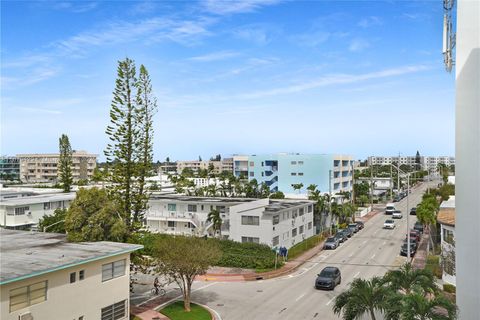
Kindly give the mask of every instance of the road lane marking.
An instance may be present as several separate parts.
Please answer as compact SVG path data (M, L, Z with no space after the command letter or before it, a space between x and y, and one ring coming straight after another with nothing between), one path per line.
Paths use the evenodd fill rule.
M379 230L377 230L372 234L375 235L376 235Z
M354 275L353 279L354 277L354 279L359 276L360 272L358 272Z
M181 294L174 297L159 305L152 309L158 309L168 304L172 301L179 300L177 299L183 298L183 295ZM218 282L213 282L215 283L210 283L201 287L192 290L191 293L201 290L214 285L218 284ZM154 297L138 305L139 306L140 306L155 298L158 298L158 296L154 296Z
M355 253L352 253L347 257L351 258L354 254Z
M362 245L366 244L367 240L366 240L362 242Z
M371 258L372 259L377 255L375 254L373 254Z
M332 301L333 303L333 301L336 297L335 295L333 298L329 300L326 304L328 306Z
M306 293L301 294L299 297L297 297L295 301L299 301L302 297L303 299L303 295L304 297Z

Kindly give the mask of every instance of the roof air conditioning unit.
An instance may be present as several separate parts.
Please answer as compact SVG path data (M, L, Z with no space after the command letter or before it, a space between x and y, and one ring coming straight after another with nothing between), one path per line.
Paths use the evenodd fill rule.
M19 320L32 320L34 319L31 313L29 312L27 313L26 313L19 315Z
M27 215L32 215L32 212L28 212Z

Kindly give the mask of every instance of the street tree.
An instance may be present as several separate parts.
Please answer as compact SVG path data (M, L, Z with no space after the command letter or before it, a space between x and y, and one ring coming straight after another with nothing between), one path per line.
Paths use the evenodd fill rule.
M284 193L280 191L276 191L276 192L270 194L269 198L272 199L284 199L285 197Z
M59 233L65 233L65 222L67 211L68 209L56 208L52 215L44 215L39 221L39 230L46 232Z
M300 194L300 190L304 187L303 183L299 183L297 184L292 184L292 188L295 190L299 191Z
M454 320L457 316L457 308L454 303L453 303L442 296L438 296L431 298L426 297L424 294L418 292L414 292L402 298L400 309L400 319L404 320L408 320L412 319L417 320Z
M376 320L375 313L379 311L381 312L385 310L390 297L389 289L382 285L382 279L378 277L375 277L369 280L366 280L358 278L354 279L347 290L338 295L335 299L333 310L336 315L341 315L344 320L349 320L362 319L364 316L369 315L371 320Z
M220 236L221 234L221 227L223 222L221 216L220 211L216 209L214 209L210 211L207 216L207 222L212 223L212 227L215 237L217 234L217 230L219 233Z
M137 224L142 222L144 213L147 208L149 194L146 185L146 177L150 176L153 166L153 117L157 111L157 104L156 99L153 94L152 86L149 74L144 65L141 64L137 83L135 84L137 92L136 99L136 121L139 126L138 156L137 191L133 200L133 221Z
M58 165L59 179L62 186L64 192L69 192L73 183L72 164L73 164L72 155L72 149L69 140L68 136L63 133L59 139L59 160Z
M105 240L123 242L126 238L128 234L128 229L125 220L122 204L117 198L111 199L105 189L100 189L95 187L90 189L81 188L78 192L67 211L65 219L65 229L67 233L67 238L71 241L79 242L80 241L103 241Z
M164 275L169 281L174 282L178 285L183 296L184 308L187 313L191 311L190 306L192 285L195 277L205 274L210 266L215 265L221 256L221 251L216 242L208 241L195 237L186 237L180 236L178 237L167 237L156 242L153 257L155 260L155 268L158 273Z
M413 291L420 292L426 294L431 294L436 293L438 289L435 283L434 275L429 271L425 269L415 269L411 263L406 263L401 268L388 271L383 278L385 284L389 286L393 290L402 294L409 294Z

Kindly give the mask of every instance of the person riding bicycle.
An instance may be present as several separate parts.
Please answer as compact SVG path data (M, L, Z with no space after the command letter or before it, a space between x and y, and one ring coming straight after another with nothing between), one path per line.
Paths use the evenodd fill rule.
M158 296L159 292L160 284L158 277L157 276L154 280L154 285L153 283L155 290L155 292Z

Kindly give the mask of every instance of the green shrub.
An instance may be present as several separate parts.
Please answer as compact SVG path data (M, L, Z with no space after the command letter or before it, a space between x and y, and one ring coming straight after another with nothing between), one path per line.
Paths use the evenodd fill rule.
M452 294L456 293L456 287L454 285L450 284L444 284L443 286L443 290L448 293L452 293Z
M324 238L324 236L320 234L311 237L295 245L288 250L288 259L293 259L297 257L303 253L319 244Z
M442 277L442 270L440 264L440 257L437 255L431 255L427 257L426 266L425 264L425 269L429 270L439 279L443 278Z

